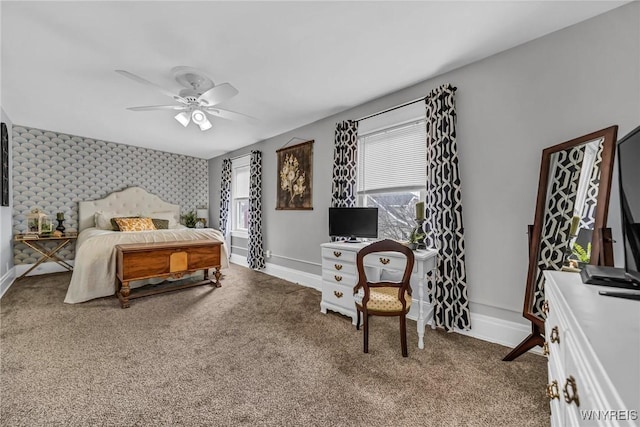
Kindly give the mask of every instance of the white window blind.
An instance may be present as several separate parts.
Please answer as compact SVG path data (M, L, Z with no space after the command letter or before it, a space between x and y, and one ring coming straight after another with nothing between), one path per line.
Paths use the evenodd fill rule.
M392 127L359 137L358 156L358 194L372 194L385 192L408 191L425 188L426 184L426 131L424 119Z
M250 173L249 166L243 166L235 169L234 194L234 198L249 198L249 187Z

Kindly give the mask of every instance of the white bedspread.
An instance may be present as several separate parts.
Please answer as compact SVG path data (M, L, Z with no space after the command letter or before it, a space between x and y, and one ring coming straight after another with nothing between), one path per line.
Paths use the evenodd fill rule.
M162 242L212 239L223 242L221 249L221 259L222 269L229 266L226 246L221 232L214 229L191 229L187 228L149 231L129 232L118 232L89 228L84 230L79 234L76 245L76 254L73 273L64 303L78 303L96 298L114 295L116 281L115 246L119 244ZM134 288L151 282L148 280L131 282L129 287Z

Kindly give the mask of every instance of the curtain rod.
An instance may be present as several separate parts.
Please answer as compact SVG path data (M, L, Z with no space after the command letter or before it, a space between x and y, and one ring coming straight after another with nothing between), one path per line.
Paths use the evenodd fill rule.
M365 116L355 120L357 122L374 117L378 115L384 114L391 111L425 100L426 98L427 97L422 97L417 99L416 99L384 110Z
M248 152L248 153L240 155L233 157L227 158L232 161L243 157L250 156L251 152Z

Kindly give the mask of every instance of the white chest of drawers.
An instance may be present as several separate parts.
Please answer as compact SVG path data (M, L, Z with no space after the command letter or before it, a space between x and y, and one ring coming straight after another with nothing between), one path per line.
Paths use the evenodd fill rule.
M368 243L338 243L326 243L321 245L322 257L322 289L321 312L326 314L327 310L335 311L352 318L352 323L356 324L356 310L353 295L353 288L358 280L356 261L357 252ZM424 348L423 336L425 324L429 322L433 315L433 310L426 288L426 274L435 267L437 251L429 249L414 251L415 262L411 278L412 294L412 305L407 317L417 321L417 327L419 340L418 345L420 349ZM405 258L401 253L385 253L366 255L364 262L366 273L371 281L377 280L383 275L392 277L404 271L405 263Z
M546 271L545 293L548 309L545 325L546 346L548 350L549 382L547 393L550 399L552 426L640 426L640 302L598 295L598 290L612 290L604 287L582 284L579 274Z

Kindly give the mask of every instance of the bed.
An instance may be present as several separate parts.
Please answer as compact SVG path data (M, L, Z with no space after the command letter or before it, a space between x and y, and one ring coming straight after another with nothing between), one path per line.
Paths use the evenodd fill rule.
M103 199L91 201L79 202L78 237L76 244L76 255L73 274L64 302L70 304L83 302L96 298L114 295L116 288L115 246L119 244L168 242L212 239L223 243L220 247L222 268L228 268L228 252L221 232L211 228L193 229L187 228L179 224L180 214L180 206L167 203L158 197L139 187L131 187L124 190L112 193ZM138 216L156 218L166 222L168 229L148 231L114 231L110 226L112 217L135 217ZM132 289L151 283L158 283L161 279L151 279L129 283Z

